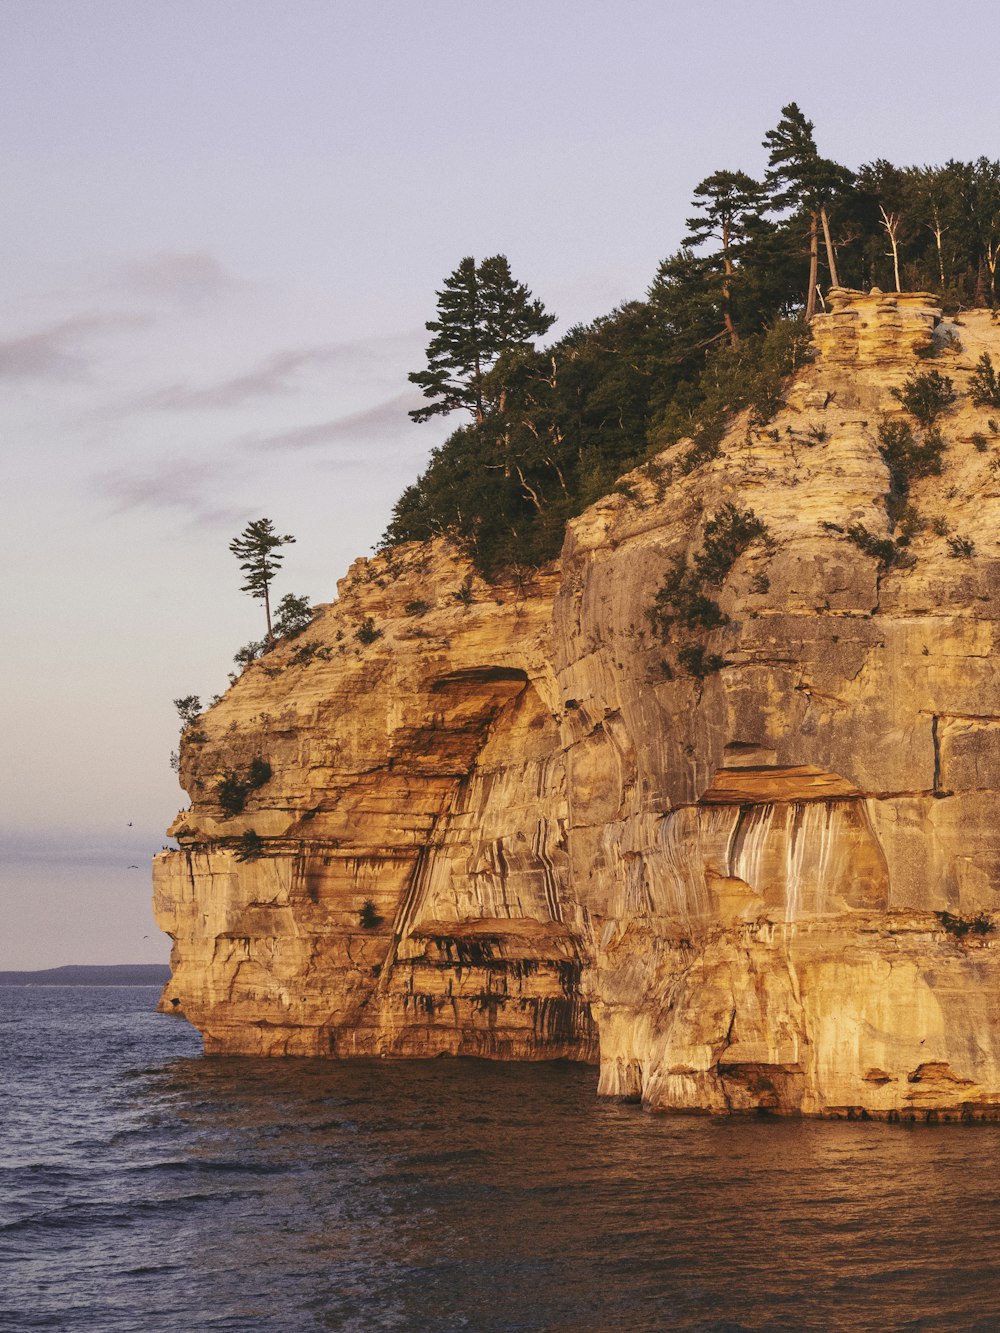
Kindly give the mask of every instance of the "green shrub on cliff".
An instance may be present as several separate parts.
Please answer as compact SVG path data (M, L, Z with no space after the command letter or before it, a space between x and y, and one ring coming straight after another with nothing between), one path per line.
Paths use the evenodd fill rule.
M250 641L236 652L233 659L234 663L241 668L245 668L262 656L266 648L266 642L262 641Z
M297 666L308 665L316 660L326 661L332 657L333 651L331 647L322 644L316 640L309 640L298 645L291 655L288 660L290 665Z
M757 540L766 540L769 534L766 524L749 509L741 510L732 503L727 503L704 525L702 550L694 558L695 567L701 579L714 586L721 586L738 558Z
M721 655L708 652L704 645L697 643L690 643L681 646L677 655L679 664L686 674L700 680L721 670L727 663Z
M704 524L702 546L689 565L683 557L674 559L654 597L647 618L655 634L664 642L671 641L677 629L710 631L728 624L729 619L709 591L722 586L739 557L756 541L769 542L770 536L766 525L749 509L743 510L728 502ZM676 648L677 665L686 674L701 678L721 669L725 662L719 655L708 653L701 643L683 643Z
M945 441L938 427L927 427L919 438L910 423L902 420L884 418L878 425L879 451L888 468L890 488L886 503L887 512L892 524L901 521L908 507L908 499L911 483L922 478L939 475L942 470Z
M250 829L245 832L236 843L234 854L236 860L243 863L257 861L263 853L263 840L254 830Z
M883 573L896 565L913 565L913 557L905 552L900 543L888 538L878 538L860 523L848 526L845 536L865 554L877 560Z
M216 797L225 815L231 817L241 813L251 792L264 786L272 777L272 768L268 761L258 756L243 770L229 769L224 771L215 788Z
M309 597L286 593L279 602L276 609L273 627L276 637L296 637L306 629L314 616Z
M178 698L173 701L182 725L182 730L191 726L202 713L202 705L199 696L194 694Z
M372 617L368 616L358 625L355 631L355 638L361 643L366 646L375 642L378 638L382 637L382 631L377 628Z
M952 379L935 371L923 373L912 372L901 387L889 390L902 407L926 427L932 426L938 417L957 397Z
M979 406L1000 406L1000 381L993 366L991 357L985 352L979 359L969 383L969 390L973 403Z
M226 816L234 816L243 810L250 788L235 770L227 770L218 781L215 789L218 802Z
M975 545L972 540L959 536L955 536L948 539L949 554L954 558L961 559L968 559L973 557L976 552Z
M965 917L945 911L939 911L935 914L946 932L960 939L969 934L984 936L994 932L995 926L988 916L983 912L974 917Z
M728 623L728 618L721 610L719 604L704 591L696 571L688 567L683 560L674 560L655 595L653 604L647 615L654 630L665 642L674 624L690 630L698 629L711 630Z

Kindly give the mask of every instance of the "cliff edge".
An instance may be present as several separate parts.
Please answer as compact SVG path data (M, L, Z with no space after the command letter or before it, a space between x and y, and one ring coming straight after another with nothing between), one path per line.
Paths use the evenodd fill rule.
M528 578L486 585L447 543L401 547L355 565L305 632L257 661L184 738L180 778L192 801L170 829L181 848L155 858L155 911L175 947L161 1008L184 1013L204 1034L207 1051L259 1054L434 1056L599 1060L601 1091L663 1109L932 1118L1000 1116L1000 828L1000 684L996 664L1000 587L1000 428L967 392L981 354L1000 358L1000 326L983 310L948 324L927 295L836 292L813 326L814 357L785 388L783 407L766 423L740 414L710 449L682 440L569 525L561 559ZM891 393L932 370L952 380L957 397L922 427Z

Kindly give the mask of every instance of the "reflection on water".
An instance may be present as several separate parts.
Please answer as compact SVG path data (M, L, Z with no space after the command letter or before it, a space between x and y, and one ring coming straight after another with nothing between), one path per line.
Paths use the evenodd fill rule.
M349 1064L200 1058L190 1029L149 1012L153 991L0 991L0 1042L4 1080L0 1255L14 1276L0 1296L0 1327L81 1330L227 1330L992 1329L1000 1325L1000 1187L992 1167L1000 1126L909 1128L890 1125L659 1117L595 1099L596 1072L573 1066L516 1066L467 1061Z

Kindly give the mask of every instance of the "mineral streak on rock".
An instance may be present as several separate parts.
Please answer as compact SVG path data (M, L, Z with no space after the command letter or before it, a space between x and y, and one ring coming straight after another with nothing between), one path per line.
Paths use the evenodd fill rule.
M914 1118L1000 1116L1000 950L989 927L1000 914L1000 678L996 667L1000 604L1000 438L966 391L981 352L1000 360L1000 331L986 311L966 314L954 338L928 295L834 292L814 325L816 357L788 386L784 408L762 428L735 417L717 458L687 471L683 441L570 524L560 561L529 579L486 586L446 543L404 547L356 564L309 629L250 667L182 745L181 779L193 802L171 828L182 848L155 859L155 911L176 944L162 1008L184 1012L216 1053L599 1059L601 1091L660 1109ZM672 560L698 551L705 521L728 503L753 511L771 535L740 554L717 597L729 621L701 638L725 665L701 678L664 666L674 647L654 635L647 612ZM887 467L879 451L879 421L905 416L892 394L930 351L960 393L938 422L947 443L943 474L914 482L908 498L920 517L904 561L886 564L850 537L850 528L893 538ZM219 803L218 780L261 757L273 772L229 817ZM236 842L250 829L264 841L259 859L239 861Z

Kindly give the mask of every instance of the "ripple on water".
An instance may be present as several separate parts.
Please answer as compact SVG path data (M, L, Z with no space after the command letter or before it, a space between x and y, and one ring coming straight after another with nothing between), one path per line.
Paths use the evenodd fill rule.
M201 1058L196 1034L176 1020L154 1014L155 990L0 991L0 1083L5 1140L0 1161L0 1328L114 1333L219 1330L491 1330L726 1329L987 1329L1000 1324L1000 1186L988 1166L1000 1144L1000 1125L942 1126L924 1130L888 1125L649 1117L635 1108L597 1101L595 1071L572 1066L506 1066L470 1061L328 1063Z

